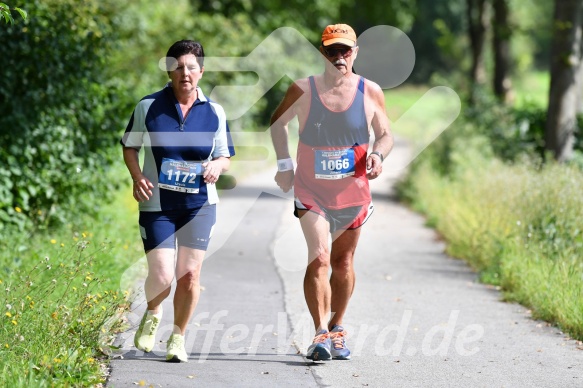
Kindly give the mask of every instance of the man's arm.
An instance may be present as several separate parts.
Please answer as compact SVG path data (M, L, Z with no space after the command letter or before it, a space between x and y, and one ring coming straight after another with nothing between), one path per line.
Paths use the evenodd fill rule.
M372 149L372 153L368 156L367 161L368 179L375 179L382 173L382 162L389 154L393 147L393 137L390 131L390 123L386 113L384 93L380 87L375 83L368 81L370 100L374 113L371 124L375 135L375 140Z
M302 89L294 82L288 89L283 99L271 117L270 126L271 137L278 161L287 161L287 163L283 162L280 164L287 165L288 170L283 171L279 171L285 168L279 168L275 178L276 183L284 192L288 192L293 187L294 175L293 164L290 157L288 143L288 124L296 115L295 105L303 93Z

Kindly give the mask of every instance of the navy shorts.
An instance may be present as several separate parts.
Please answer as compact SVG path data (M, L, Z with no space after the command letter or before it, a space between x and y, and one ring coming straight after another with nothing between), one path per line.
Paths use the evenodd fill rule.
M139 223L140 231L144 246L144 250L147 252L155 248L176 248L176 246L183 246L206 251L209 243L213 228L216 222L216 204L208 205L208 204L199 208L174 210L154 212L140 212L139 219Z

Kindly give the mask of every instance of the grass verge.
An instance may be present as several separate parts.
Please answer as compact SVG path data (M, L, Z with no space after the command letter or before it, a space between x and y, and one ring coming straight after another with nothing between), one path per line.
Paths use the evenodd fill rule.
M83 386L97 386L104 382L107 347L122 322L113 318L128 307L129 290L120 290L120 281L124 270L143 254L136 223L137 207L128 193L130 188L125 187L116 193L112 202L104 207L97 218L79 216L75 226L70 225L54 230L42 230L26 236L15 232L1 242L0 265L0 310L0 379L4 386L17 387Z
M581 222L583 218L583 172L578 168L553 164L541 168L526 163L510 166L494 160L460 170L454 176L444 176L435 171L431 163L426 160L417 165L405 184L401 186L401 193L410 199L414 207L427 215L429 223L437 229L448 242L447 253L455 257L463 258L479 272L482 280L500 286L506 299L518 302L532 309L533 316L555 324L578 340L583 340L583 228Z

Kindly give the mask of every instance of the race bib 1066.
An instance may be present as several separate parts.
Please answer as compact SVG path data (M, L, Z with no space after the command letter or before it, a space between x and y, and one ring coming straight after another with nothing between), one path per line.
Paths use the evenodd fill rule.
M158 187L162 189L195 194L199 193L202 168L202 163L196 162L182 161L164 158L161 166Z
M347 149L335 150L315 150L315 179L323 179L332 180L346 178L355 174L355 165L354 148L345 148Z

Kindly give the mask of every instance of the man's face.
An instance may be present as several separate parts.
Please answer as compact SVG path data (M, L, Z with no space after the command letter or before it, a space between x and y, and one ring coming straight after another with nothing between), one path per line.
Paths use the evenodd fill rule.
M334 44L327 46L321 46L320 49L321 52L335 68L339 71L344 75L351 72L354 60L355 60L358 49L358 46L351 47L341 44Z
M181 91L191 91L195 89L202 76L204 70L200 67L193 54L188 54L177 58L177 65L176 69L170 72L170 76L174 89Z

